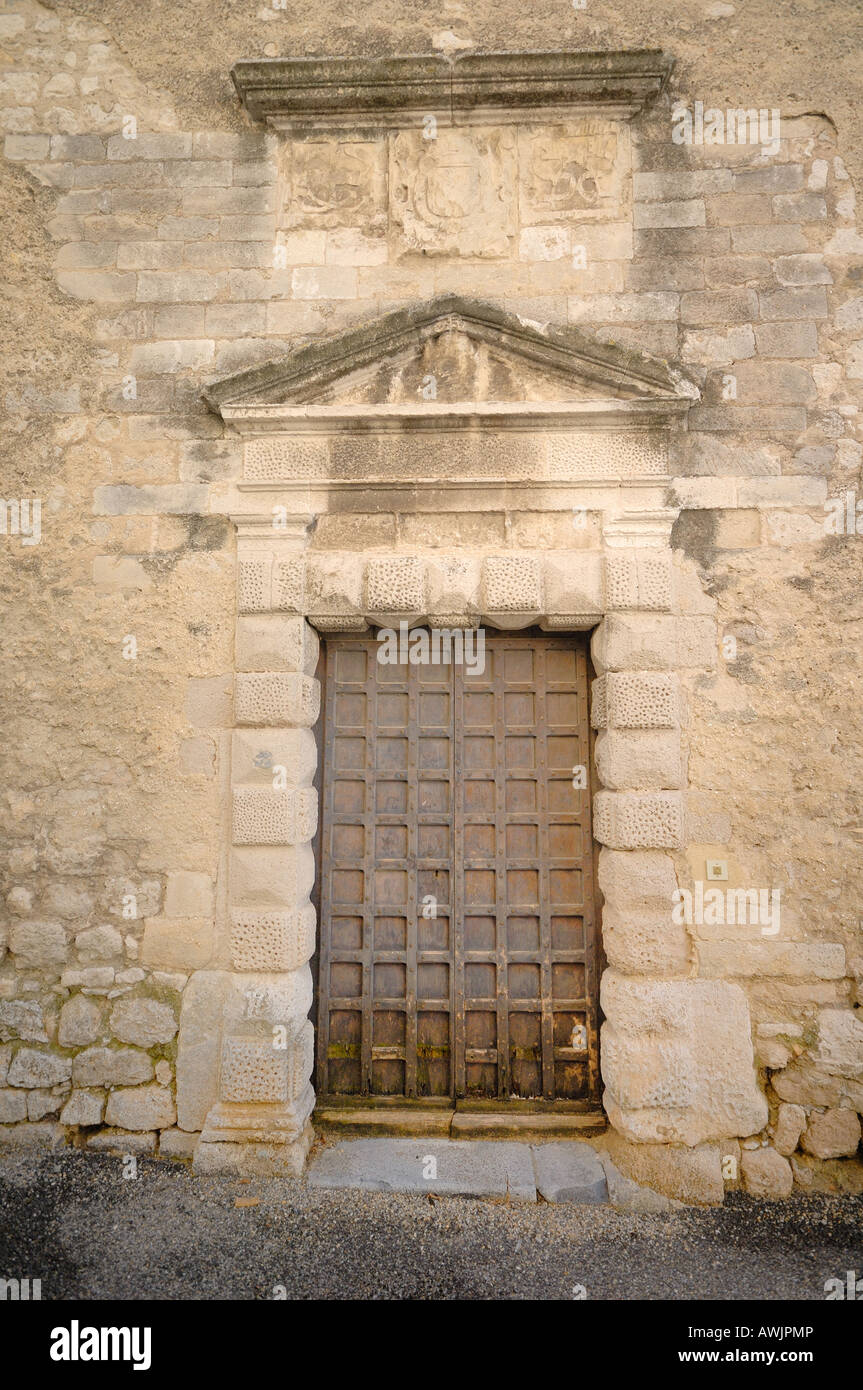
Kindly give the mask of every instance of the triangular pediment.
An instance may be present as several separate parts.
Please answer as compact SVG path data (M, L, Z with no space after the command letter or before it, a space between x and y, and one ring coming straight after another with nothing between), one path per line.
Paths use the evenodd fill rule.
M312 344L279 359L214 382L204 391L204 399L216 411L272 406L374 406L475 404L546 403L579 403L619 401L683 401L698 397L697 388L680 372L648 354L598 343L577 329L533 322L485 303L449 297L399 311Z

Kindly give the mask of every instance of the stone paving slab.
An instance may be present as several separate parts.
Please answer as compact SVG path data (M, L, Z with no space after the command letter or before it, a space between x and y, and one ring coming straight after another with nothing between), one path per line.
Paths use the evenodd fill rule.
M596 1153L589 1144L578 1141L563 1141L531 1146L537 1192L549 1203L603 1203L609 1199L605 1172Z
M388 1138L345 1141L327 1147L315 1156L309 1167L308 1180L310 1186L322 1188L357 1188L365 1190L477 1197L508 1197L513 1201L536 1202L536 1188L530 1146L507 1142Z

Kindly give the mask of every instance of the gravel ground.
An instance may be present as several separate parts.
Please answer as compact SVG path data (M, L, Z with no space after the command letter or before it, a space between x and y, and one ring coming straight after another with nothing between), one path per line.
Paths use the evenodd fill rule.
M186 1164L139 1160L137 1179L124 1179L121 1159L68 1151L10 1156L0 1160L0 1276L42 1278L42 1300L89 1299L227 1300L296 1299L570 1299L580 1283L590 1299L824 1300L824 1281L853 1268L863 1275L863 1198L802 1195L781 1203L762 1203L731 1193L722 1209L684 1209L661 1215L622 1214L607 1206L512 1205L467 1199L308 1189L302 1181L193 1177Z

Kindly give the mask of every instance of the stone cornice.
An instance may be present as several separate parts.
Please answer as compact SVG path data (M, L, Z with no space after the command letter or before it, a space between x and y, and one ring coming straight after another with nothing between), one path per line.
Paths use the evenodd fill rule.
M449 59L441 55L419 55L378 58L271 59L239 61L231 72L238 95L251 115L283 131L299 134L330 130L383 129L419 126L428 114L444 125L511 122L543 122L593 114L629 119L660 94L671 72L672 60L660 50L565 52L468 53Z
M208 405L226 418L239 416L240 408L278 407L322 393L337 381L403 351L418 351L426 340L452 328L548 373L591 384L602 397L635 396L645 402L685 400L687 404L700 395L696 386L676 367L631 349L598 343L574 327L559 328L532 323L494 305L457 296L445 296L429 302L400 309L371 322L312 343L276 361L269 362L210 383L202 394Z
M403 429L443 431L508 430L533 431L555 429L604 430L633 430L648 427L667 428L673 420L685 415L692 401L687 398L633 400L605 399L570 402L542 402L425 404L285 405L256 404L221 407L222 418L243 434L308 434L341 435L352 430L361 430L364 437Z

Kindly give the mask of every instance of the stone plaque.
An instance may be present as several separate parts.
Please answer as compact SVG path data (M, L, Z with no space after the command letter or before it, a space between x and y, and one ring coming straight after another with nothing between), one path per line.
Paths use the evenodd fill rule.
M629 131L622 123L595 118L564 125L521 131L519 142L519 196L520 218L523 225L611 220L618 220L628 199L630 164Z
M356 142L325 139L306 142L297 141L286 148L280 226L286 229L303 227L325 229L339 227L382 228L386 221L386 155L384 142Z
M510 253L510 240L515 230L516 149L514 132L507 129L474 130L438 129L436 139L425 139L420 131L402 132L392 139L390 169L390 208L400 254L418 253L473 257L504 257Z

